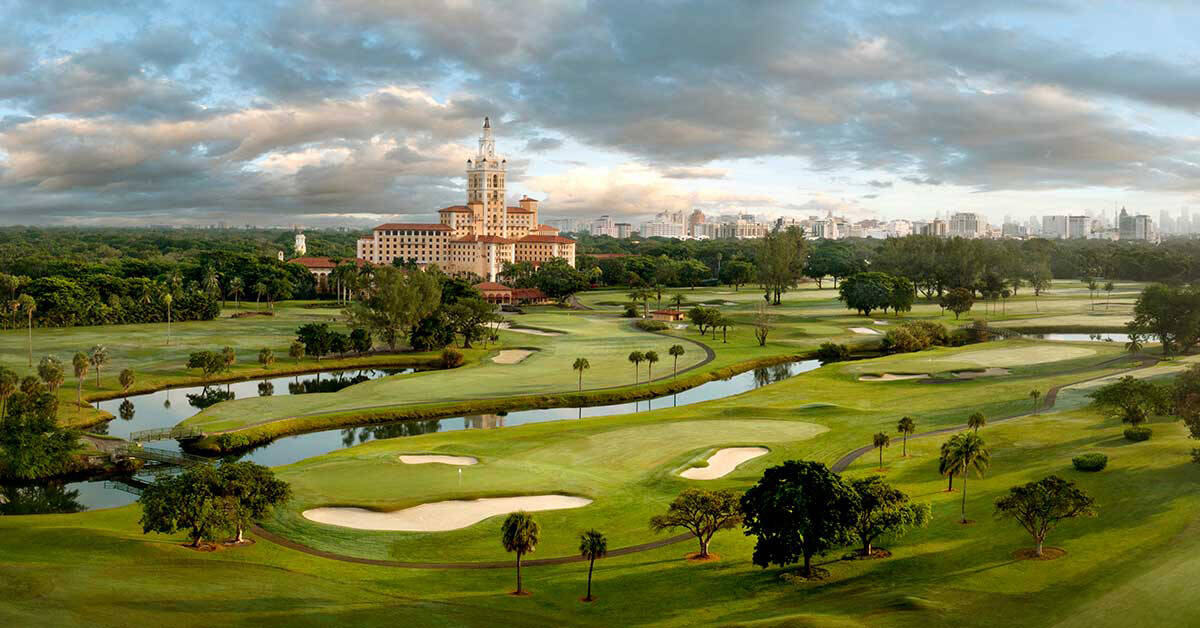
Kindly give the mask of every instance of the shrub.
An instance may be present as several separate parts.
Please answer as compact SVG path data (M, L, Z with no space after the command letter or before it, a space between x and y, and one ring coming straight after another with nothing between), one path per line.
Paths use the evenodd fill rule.
M646 319L640 319L634 322L635 326L644 331L659 331L667 329L667 325L661 321Z
M850 349L844 344L836 344L832 342L826 342L821 344L816 353L816 357L823 363L843 361L849 359L850 355Z
M1080 471L1093 472L1102 470L1107 466L1108 458L1105 454L1095 453L1090 453L1075 457L1071 460L1075 469Z
M625 304L624 311L621 316L625 318L636 318L640 317L637 306L634 304Z
M464 360L464 356L462 352L452 348L448 347L442 350L441 356L443 368L448 369L457 367L463 364Z
M249 439L245 434L231 433L226 433L218 436L216 440L218 447L223 451L231 451L245 448L249 446Z
M1124 430L1124 437L1128 440L1137 442L1140 441L1146 441L1151 437L1152 431L1149 427L1132 427Z
M921 351L929 346L923 337L915 333L905 326L901 326L889 330L885 335L882 341L882 348L886 351L896 353Z

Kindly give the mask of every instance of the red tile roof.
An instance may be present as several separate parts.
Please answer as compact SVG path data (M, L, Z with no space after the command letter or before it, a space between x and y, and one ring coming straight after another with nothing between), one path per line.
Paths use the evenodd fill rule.
M295 263L311 269L332 268L336 267L332 260L326 257L301 257L290 260L291 263Z
M452 229L450 226L438 223L385 223L374 228L373 231L386 230L444 230L448 231Z
M529 210L518 207L513 207L511 206L507 208L508 213L527 214L531 214L534 212L531 210Z
M439 210L439 212L451 212L466 213L470 213L470 210L466 206L462 205L457 205L453 206L449 206Z
M520 299L540 300L548 298L539 288L528 288L524 289L516 289L512 290L513 298Z
M512 289L502 284L494 282L484 282L474 285L474 287L482 292L511 292Z
M510 244L514 241L497 236L489 235L480 236L468 235L460 238L452 239L451 242L458 243L471 243L478 242L498 244Z
M525 243L548 243L571 244L576 243L572 239L556 235L526 235L518 240L518 242Z

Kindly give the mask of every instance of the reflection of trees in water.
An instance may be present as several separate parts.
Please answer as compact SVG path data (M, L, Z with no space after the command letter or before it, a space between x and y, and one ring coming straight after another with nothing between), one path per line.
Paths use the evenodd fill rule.
M414 421L410 420L366 427L345 429L341 430L343 446L348 447L354 445L356 440L361 443L371 440L376 440L405 437L438 432L440 428L440 420L426 420Z
M125 399L119 406L119 415L121 419L128 421L133 419L135 414L135 406L129 399Z
M505 423L504 418L508 412L501 412L496 414L475 415L464 417L465 427L468 429L488 429L500 427L504 427Z
M268 381L262 381L257 385L258 391L258 396L263 397L272 396L274 393L274 386L272 382Z
M764 367L755 368L753 372L754 384L756 388L787 379L791 376L790 364L785 363Z
M87 427L87 432L98 435L109 435L109 421L104 421L88 428Z
M296 395L314 393L323 393L336 392L350 386L370 380L372 377L367 374L361 373L353 377L346 377L339 375L322 380L318 378L288 383L289 394Z
M221 402L235 399L236 394L230 390L222 390L218 388L214 388L204 387L201 393L193 394L187 394L186 396L190 405L199 409L203 409Z
M79 494L78 490L66 490L65 485L59 482L48 482L43 484L15 486L0 486L0 494L4 499L0 501L0 515L20 515L66 513L82 512L86 507L77 501Z

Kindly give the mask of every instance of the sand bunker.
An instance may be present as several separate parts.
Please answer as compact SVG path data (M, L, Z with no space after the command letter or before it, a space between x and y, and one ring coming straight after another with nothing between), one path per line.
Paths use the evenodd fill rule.
M897 381L902 380L925 379L930 377L928 373L912 374L903 374L885 373L878 375L863 375L859 377L859 381Z
M872 335L878 335L881 333L878 331L873 329L862 327L853 327L849 330L857 334Z
M314 522L363 530L429 532L446 531L464 528L494 516L520 511L539 511L578 508L590 504L592 500L580 497L561 495L538 495L530 496L447 501L430 503L392 512L379 512L361 508L345 507L326 507L310 509L303 512L304 517Z
M707 459L708 466L690 468L680 473L682 477L694 480L711 480L720 478L730 473L739 465L749 460L770 453L766 447L733 447L720 449Z
M951 373L955 378L966 379L971 379L983 377L1006 375L1010 373L1009 369L996 367L992 367L979 371L955 371Z
M560 336L564 334L557 332L543 331L543 330L519 327L514 327L509 323L503 323L499 325L499 329L504 329L512 332L543 336Z
M458 466L463 466L474 465L479 462L476 458L468 456L436 455L434 454L422 454L418 455L399 455L399 461L405 464L425 464L434 463Z
M517 364L533 353L531 350L520 350L515 349L511 350L501 350L497 355L492 358L492 362L499 364Z

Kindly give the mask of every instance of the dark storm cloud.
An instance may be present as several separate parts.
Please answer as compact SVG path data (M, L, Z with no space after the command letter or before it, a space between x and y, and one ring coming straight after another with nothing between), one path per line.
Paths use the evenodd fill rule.
M251 4L0 2L0 12L10 17L0 55L0 220L77 215L281 218L346 214L422 214L461 198L461 168L484 114L502 121L509 152L550 152L581 144L625 153L665 179L722 179L728 171L708 165L717 160L797 157L814 169L842 175L862 170L870 188L889 189L893 178L914 185L958 185L980 190L1025 190L1103 186L1142 190L1196 191L1197 145L1187 134L1132 120L1127 111L1194 114L1200 99L1200 74L1186 56L1168 60L1141 52L1093 53L1079 43L1051 38L1006 24L1003 16L1019 12L1050 22L1070 19L1087 5L1035 0L1008 3L811 1L744 3L710 0L669 4L629 0L587 3L322 0ZM65 33L60 25L97 24L83 33ZM511 154L514 173L527 162Z

